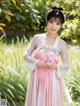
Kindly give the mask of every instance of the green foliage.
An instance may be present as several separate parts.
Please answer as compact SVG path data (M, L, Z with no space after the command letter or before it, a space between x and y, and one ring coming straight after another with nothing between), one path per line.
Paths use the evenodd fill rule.
M64 39L65 38L72 42L74 44L80 44L80 20L79 19L75 19L73 20L69 20L65 22L63 26L63 30L60 36Z
M3 36L0 38L0 42L1 40L5 35L6 37L6 34L3 28L3 27L7 26L3 23L0 23L0 32L3 32L1 33L3 34L0 33L1 35L0 36Z
M20 35L19 36L26 35L32 32L43 31L43 32L46 31L46 20L45 20L48 9L53 6L53 7L55 6L64 8L64 13L67 19L64 24L64 28L62 29L65 31L63 31L61 36L66 39L69 39L71 42L77 44L75 43L80 43L80 41L77 41L80 36L79 37L80 29L80 25L79 27L80 19L79 21L80 17L80 0L68 0L70 1L66 0L47 0L49 1L43 0L2 0L0 4L0 18L1 22L5 23L6 25L6 29L5 27L7 34L10 32L10 34L9 35L14 34L12 35L17 35L18 37L17 31ZM66 35L64 34L67 33ZM31 37L31 34L30 35Z
M31 0L30 1L28 0L19 1L13 0L7 0L9 1L5 0L2 0L1 9L1 13L0 17L3 22L4 20L9 29L14 29L12 30L18 29L19 31L19 29L23 31L29 30L27 31L32 30L36 30L37 26L36 28L36 25L39 24L39 19L41 18L38 14L40 13L36 10L35 9L33 6L33 4Z

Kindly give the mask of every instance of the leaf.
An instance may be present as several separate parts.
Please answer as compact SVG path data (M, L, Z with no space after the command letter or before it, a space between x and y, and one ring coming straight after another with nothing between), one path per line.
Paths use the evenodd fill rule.
M6 89L11 96L14 97L14 95L12 91L8 88Z
M6 13L11 16L14 16L14 14L9 11Z
M78 12L78 16L80 16L80 12Z
M10 0L12 1L15 6L16 4L16 0Z
M25 93L25 91L22 85L19 83L18 85Z
M5 16L8 21L9 21L10 23L11 19L10 15L8 15L6 14Z
M9 84L6 85L11 89L16 90L13 85Z
M4 28L0 27L0 30L3 31L3 29Z
M17 8L22 14L22 9L18 6L16 6L16 10Z
M4 10L3 12L7 15L14 16L14 14L9 10Z
M7 26L3 23L0 23L0 26Z

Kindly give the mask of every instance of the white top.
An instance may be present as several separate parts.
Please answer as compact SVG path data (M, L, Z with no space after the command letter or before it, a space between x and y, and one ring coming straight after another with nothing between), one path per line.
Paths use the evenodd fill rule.
M50 49L52 49L56 54L61 56L62 63L59 63L57 66L57 70L61 76L64 76L65 72L69 69L69 63L68 54L68 50L67 45L65 41L58 37L56 37L54 41L54 39L52 39L53 41L53 45L49 45ZM32 56L33 51L37 48L41 48L46 45L46 42L48 38L47 35L47 33L42 33L44 34L38 34L34 35L30 43L24 56L24 58L27 64L28 68L32 71L34 70L38 61L39 60L35 60Z

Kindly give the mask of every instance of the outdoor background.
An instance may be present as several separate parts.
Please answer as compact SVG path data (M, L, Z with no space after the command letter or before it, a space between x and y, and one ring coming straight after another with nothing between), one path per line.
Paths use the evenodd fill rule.
M5 99L7 99L8 103L8 106L24 106L25 98L29 81L30 75L30 70L27 68L23 58L24 53L27 47L27 45L35 34L37 33L41 33L46 32L46 22L45 18L48 10L50 7L55 7L55 6L64 8L65 20L65 22L59 34L58 35L67 42L69 50L70 69L66 75L65 78L66 83L69 89L73 102L71 106L80 106L80 0L0 0L0 98ZM66 102L65 105L66 106Z

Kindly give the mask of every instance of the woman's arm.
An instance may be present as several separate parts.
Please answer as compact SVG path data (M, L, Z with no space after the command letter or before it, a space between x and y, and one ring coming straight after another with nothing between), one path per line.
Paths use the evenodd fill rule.
M68 50L66 42L63 42L61 54L61 64L60 62L57 66L58 73L59 73L63 78L65 74L69 69L69 63Z
M36 60L33 56L32 58L32 53L36 48L37 47L36 40L36 35L34 36L33 37L29 45L28 46L27 50L24 56L24 60L26 61L28 69L29 68L32 72L36 66L36 65L38 61L39 60Z

